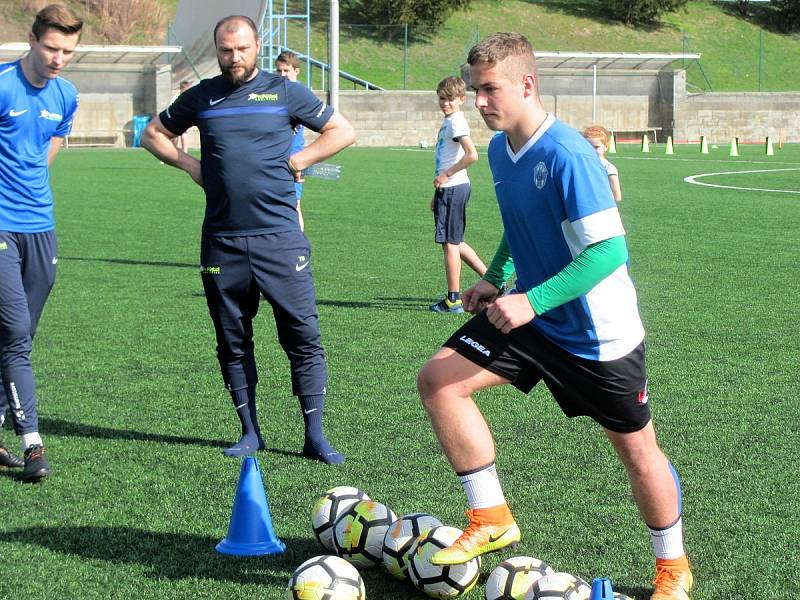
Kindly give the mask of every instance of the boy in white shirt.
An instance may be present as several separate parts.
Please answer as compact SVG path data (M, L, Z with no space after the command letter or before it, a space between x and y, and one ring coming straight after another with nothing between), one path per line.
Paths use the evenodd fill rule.
M466 223L466 209L471 189L466 169L479 158L471 137L469 126L461 108L465 100L466 88L465 82L459 77L449 76L440 81L436 88L440 108L445 116L438 134L435 152L435 176L433 183L435 190L431 205L435 221L435 242L443 248L447 293L443 299L429 307L431 311L443 313L463 313L460 295L460 277L462 260L481 277L486 271L486 267L475 251L463 240Z

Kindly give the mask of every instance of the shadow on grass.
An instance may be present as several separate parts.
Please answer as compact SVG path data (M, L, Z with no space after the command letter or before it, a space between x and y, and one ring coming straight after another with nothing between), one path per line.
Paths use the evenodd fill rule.
M320 548L314 539L284 539L287 549L286 553L256 557L235 557L217 553L214 548L220 540L209 536L185 533L154 532L130 527L92 526L81 526L20 528L0 533L0 541L40 546L59 553L76 556L88 560L99 560L117 564L141 565L147 568L147 576L156 579L166 578L174 580L204 578L250 584L285 585L294 569L306 559L319 554Z
M68 437L82 437L92 439L127 440L170 444L193 445L217 448L226 448L231 445L232 441L211 440L197 437L166 435L131 430L117 429L73 422L55 418L40 417L41 430L43 433ZM263 452L288 456L302 457L302 453L274 448L266 448Z
M407 297L395 298L379 297L369 301L356 301L334 300L317 299L317 305L322 306L328 306L342 308L362 308L375 309L412 310L428 310L428 306L435 301L430 298L411 298Z
M102 262L111 264L132 265L153 266L175 268L190 268L199 270L199 265L196 263L184 263L172 262L152 261L125 259L90 257L59 256L59 260L76 261Z
M522 0L525 2L539 6L546 12L588 19L603 25L616 24L622 24L619 20L612 18L603 3L596 0L549 0L545 3L541 0ZM663 22L657 18L656 20L627 26L633 29L645 31L657 31L663 29L675 29L672 25Z
M281 538L286 545L286 553L251 557L238 557L219 554L214 550L220 539L208 536L186 533L155 532L131 527L85 525L83 526L48 527L40 526L14 529L0 533L0 542L39 546L52 551L86 560L104 561L112 565L128 565L141 566L146 569L146 577L156 580L187 580L207 579L244 584L263 585L281 589L285 587L294 569L307 559L325 553L313 538ZM417 594L406 594L407 587L400 582L395 582L376 568L363 574L371 600L394 600L417 597Z

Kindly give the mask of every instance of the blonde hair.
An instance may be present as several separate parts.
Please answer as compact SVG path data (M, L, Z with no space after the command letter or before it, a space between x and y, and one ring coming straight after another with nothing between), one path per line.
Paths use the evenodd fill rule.
M583 136L588 139L590 138L595 139L600 139L604 146L608 147L609 142L610 138L610 134L607 129L600 125L592 125L583 130Z
M466 93L466 84L462 78L455 76L447 76L438 83L436 90L438 96L441 96L449 100L456 98L463 98Z
M507 75L516 77L528 74L537 74L536 62L532 45L524 35L512 32L498 32L486 38L473 47L468 54L467 62L470 66L480 63L493 65L506 60L505 71Z

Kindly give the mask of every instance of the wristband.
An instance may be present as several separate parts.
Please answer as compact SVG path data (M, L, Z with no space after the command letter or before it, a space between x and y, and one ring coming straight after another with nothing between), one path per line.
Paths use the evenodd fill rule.
M293 163L291 158L288 159L288 164L290 171L294 174L301 172L300 171Z

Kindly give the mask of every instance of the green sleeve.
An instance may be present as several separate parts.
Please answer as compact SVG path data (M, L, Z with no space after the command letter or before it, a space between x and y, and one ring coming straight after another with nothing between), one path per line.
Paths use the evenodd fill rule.
M541 314L586 294L599 283L627 261L628 257L624 236L618 236L588 246L558 273L554 276L528 291L527 296L536 314Z
M504 232L494 257L483 278L484 279L499 289L501 288L514 272L514 265L508 245L505 233Z

